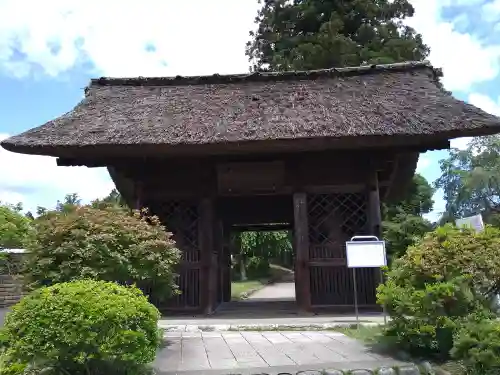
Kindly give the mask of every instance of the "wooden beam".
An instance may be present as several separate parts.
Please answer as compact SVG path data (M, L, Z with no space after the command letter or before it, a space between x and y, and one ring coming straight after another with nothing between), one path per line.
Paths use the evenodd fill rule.
M231 242L231 231L230 227L223 222L222 225L222 249L223 251L222 256L224 265L222 285L223 289L222 294L222 302L229 302L231 299Z
M299 192L293 195L294 217L294 244L296 256L295 275L296 301L299 309L305 311L311 311L311 297L309 267L309 244L308 221L307 198L306 193Z
M384 197L384 201L387 200L388 196L390 195L391 189L394 183L397 176L399 165L400 156L398 155L397 155L394 160L392 166L392 170L389 179L387 187L385 191Z
M137 210L141 210L143 207L144 209L144 200L142 184L139 182L135 182L134 187L135 203L134 208Z
M379 187L378 174L376 171L371 171L368 182L368 212L370 228L371 234L377 236L380 240L381 232L382 219L381 214L381 207L379 191Z
M368 182L367 186L368 194L368 218L370 234L376 236L379 240L383 240L382 237L382 222L381 207L379 187L378 175L377 171L373 170L368 177ZM376 284L384 283L383 281L380 270L379 268L374 268L374 279ZM376 288L375 284L373 288Z
M305 153L323 153L334 152L345 153L354 150L359 153L367 153L371 155L378 153L423 152L431 150L450 149L450 143L447 139L435 141L417 136L413 137L401 137L400 145L391 143L396 137L381 138L371 146L355 145L336 148L329 145L325 147L314 147L310 149L301 146L302 142L298 140L280 140L259 142L260 144L285 143L293 145L286 150L267 148L262 149L259 153L250 155L255 150L251 147L245 150L242 144L228 145L235 150L229 149L225 152L204 154L204 149L213 145L197 145L190 146L192 153L171 153L173 154L153 152L146 156L144 146L141 152L131 153L130 147L118 145L112 145L103 148L103 153L97 153L96 148L92 147L87 150L80 148L81 156L59 156L56 161L58 166L74 166L103 167L111 165L120 165L129 166L139 163L143 165L168 160L184 160L198 157L202 159L227 160L229 158L233 160L244 159L266 158L270 155L299 155ZM151 149L165 148L165 145L150 145ZM320 140L312 140L312 142L326 143ZM218 144L212 146L216 148Z
M199 230L201 261L202 265L200 281L201 285L200 291L202 294L201 298L202 306L206 314L211 314L216 307L217 295L217 265L214 250L214 203L212 198L202 198L199 204L200 221Z
M232 228L234 232L260 231L278 231L291 230L292 228L292 224L250 224L248 225L236 225Z

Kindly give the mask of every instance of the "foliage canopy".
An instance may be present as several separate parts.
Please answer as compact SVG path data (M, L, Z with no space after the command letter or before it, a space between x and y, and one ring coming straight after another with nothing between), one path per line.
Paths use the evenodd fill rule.
M87 206L76 206L69 210L47 212L33 221L34 235L28 245L24 272L28 283L34 287L85 278L117 282L121 284L135 284L143 290L154 284L154 293L158 293L158 297L167 298L176 292L173 267L178 263L180 255L171 236L156 218L137 211L130 212L122 208L112 206L100 209Z
M500 135L474 138L465 150L452 149L448 158L440 161L441 176L435 183L437 188L443 189L446 206L444 221L451 221L456 218L469 216L482 213L486 222L500 224L498 218L500 211Z
M0 248L23 248L26 240L31 230L30 223L31 220L21 213L22 207L20 204L15 206L11 205L3 204L0 203Z
M391 1L387 0L363 0L349 1L327 0L264 0L256 18L258 29L250 34L252 39L247 44L246 53L253 65L253 70L267 70L280 71L317 69L367 64L377 64L426 59L430 49L423 43L421 35L402 21L414 14L414 9L408 0Z
M391 259L402 256L406 251L408 247L412 245L426 233L432 229L432 225L429 221L422 217L423 214L429 213L432 209L434 203L432 197L435 191L423 176L416 174L413 178L411 183L404 196L398 201L383 206L383 237L387 245L388 254Z
M493 297L497 296L500 283L500 230L489 226L482 233L476 233L469 229L459 229L449 224L428 233L405 253L400 259L396 260L387 275L386 283L380 286L378 292L379 303L383 304L391 317L388 327L388 334L395 337L403 348L421 354L448 354L453 344L453 334L464 321L475 315L485 317L490 316Z

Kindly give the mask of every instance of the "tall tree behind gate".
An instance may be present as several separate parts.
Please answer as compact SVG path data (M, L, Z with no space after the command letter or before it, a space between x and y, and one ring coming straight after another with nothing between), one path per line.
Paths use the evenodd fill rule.
M404 24L404 19L414 15L414 7L406 0L259 0L262 5L256 18L258 29L250 34L252 40L248 42L246 52L251 62L253 71L269 70L277 71L321 69L334 67L355 66L366 64L381 64L424 59L428 56L430 50L423 42L422 37L412 28Z

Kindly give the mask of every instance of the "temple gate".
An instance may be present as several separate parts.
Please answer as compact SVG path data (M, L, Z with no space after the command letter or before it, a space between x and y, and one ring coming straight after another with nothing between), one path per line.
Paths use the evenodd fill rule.
M419 154L428 150L447 149L452 138L500 133L500 119L452 97L439 83L441 72L425 62L407 62L387 65L372 65L301 72L266 72L224 76L137 78L100 78L91 81L84 100L68 113L39 127L2 141L1 146L13 152L53 156L61 166L107 167L116 186L130 207L151 209L172 233L182 254L178 281L182 294L166 302L155 301L162 309L210 313L230 298L230 231L280 228L292 230L295 255L296 301L299 309L309 311L324 309L343 310L353 308L353 286L346 264L345 241L356 235L381 235L381 202L396 199L404 192L415 171ZM375 290L379 282L377 269L356 269L360 308L376 309Z

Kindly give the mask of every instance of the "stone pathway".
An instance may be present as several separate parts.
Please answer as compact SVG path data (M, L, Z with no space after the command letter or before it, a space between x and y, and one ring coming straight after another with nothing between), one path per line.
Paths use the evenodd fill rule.
M257 300L275 299L284 300L295 300L295 284L292 280L292 282L278 282L266 286L261 289L250 295L246 301L251 302Z
M231 373L255 373L259 372L272 373L277 373L289 368L297 371L298 366L311 366L323 368L342 368L346 369L363 364L373 369L378 367L398 365L402 363L387 357L371 352L368 348L357 341L340 333L332 331L275 331L205 332L166 332L166 346L159 352L155 367L159 373L164 374L188 373L193 372L199 374L218 369L218 374Z
M237 317L226 316L220 317L217 315L209 317L188 317L184 318L176 317L164 317L159 322L159 327L169 331L210 331L247 330L251 329L266 330L286 330L291 328L300 330L315 329L321 329L326 330L335 327L352 325L356 323L356 319L353 315L309 316L305 317L297 316L265 317L261 318L257 317L242 317ZM384 323L384 318L382 314L364 314L360 316L360 323L364 325L376 325Z

